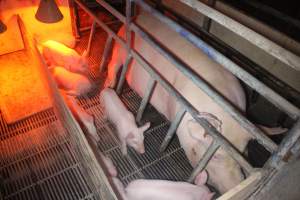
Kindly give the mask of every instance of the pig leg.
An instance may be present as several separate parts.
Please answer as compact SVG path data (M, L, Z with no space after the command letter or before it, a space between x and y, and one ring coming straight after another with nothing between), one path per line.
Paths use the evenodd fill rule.
M107 87L114 88L116 85L117 80L116 79L117 74L120 69L121 66L125 60L126 52L121 45L116 42L114 46L111 60L108 65L108 72L107 79L106 79L104 87ZM124 39L125 32L125 28L123 27L122 26L118 33L118 35Z
M95 119L94 115L90 115L89 119L87 120L89 121L88 124L87 129L89 134L93 137L96 142L96 143L100 141L100 139L97 133L97 130L95 124Z

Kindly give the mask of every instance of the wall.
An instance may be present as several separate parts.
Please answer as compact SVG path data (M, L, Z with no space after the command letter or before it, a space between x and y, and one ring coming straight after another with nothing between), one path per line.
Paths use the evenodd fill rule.
M11 16L15 14L19 14L25 25L28 30L35 35L38 41L43 41L49 39L57 40L71 47L75 46L75 40L72 33L71 20L70 13L68 5L68 0L58 0L57 2L64 17L60 22L49 24L44 23L40 22L35 19L35 14L37 10L40 0L0 0L0 11L1 17L4 22L8 20Z
M286 83L300 92L300 72L292 69L277 59L274 58L265 52L244 39L219 24L215 22L212 22L210 32L232 47L234 48L255 62ZM203 15L200 14L193 10L189 7L177 1L171 0L163 0L164 4L173 9L183 16L188 18L195 23L201 26L203 22ZM283 46L288 45L287 43L291 40L285 40L287 41L281 45ZM300 48L298 44L297 47L293 47L295 50ZM244 15L240 13L240 16ZM295 46L295 43L291 44Z

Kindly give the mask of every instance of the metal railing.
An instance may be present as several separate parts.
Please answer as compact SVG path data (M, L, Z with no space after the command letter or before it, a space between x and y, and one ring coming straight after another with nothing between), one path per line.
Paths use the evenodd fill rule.
M273 154L267 167L275 168L279 166L287 153L294 145L299 138L300 134L299 121L300 110L261 82L220 53L204 42L186 29L174 22L157 11L142 0L132 0L139 6L178 33L183 37L199 48L212 59L224 67L279 108L287 114L294 120L298 120L295 124L279 147L271 140L259 129L249 121L232 105L221 95L201 78L187 67L184 63L179 60L170 52L165 48L159 45L155 39L147 33L139 28L131 19L132 1L126 0L126 17L121 14L107 3L103 0L95 0L117 18L125 24L126 32L126 41L119 37L89 9L79 0L74 0L79 6L89 14L99 26L109 34L104 55L101 62L100 70L102 71L105 65L109 48L111 48L112 39L122 45L128 52L125 64L122 69L121 76L117 86L117 92L120 93L123 84L125 80L125 75L129 64L133 58L148 72L151 78L147 86L147 90L139 109L136 120L140 120L152 93L157 83L159 84L180 103L182 107L178 112L170 127L164 142L161 147L161 151L165 149L173 136L184 114L188 111L196 121L213 137L214 141L205 153L203 157L199 162L188 181L192 181L197 173L203 170L218 148L221 146L238 162L248 175L254 171L252 167L226 138L205 119L198 117L199 112L163 77L141 56L133 49L130 48L131 40L131 31L135 32L156 50L167 59L180 71L209 96L237 121L244 128L250 133ZM229 28L233 26L240 27L236 22L229 26ZM271 41L263 40L268 43L275 45ZM264 37L259 35L259 39ZM209 13L207 17L211 17ZM295 60L299 60L298 56ZM287 63L295 63L290 61Z

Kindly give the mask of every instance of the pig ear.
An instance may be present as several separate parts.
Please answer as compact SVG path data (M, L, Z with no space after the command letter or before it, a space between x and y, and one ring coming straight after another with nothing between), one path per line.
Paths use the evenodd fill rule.
M199 173L196 177L194 182L195 184L200 186L206 184L206 183L208 179L208 175L206 170L203 170L203 171Z
M150 126L151 125L150 122L148 122L141 127L139 129L141 132L142 133L146 131Z
M189 120L187 124L188 128L189 135L194 139L199 141L203 141L204 139L203 135L204 137L205 132L204 128L193 119L191 120Z

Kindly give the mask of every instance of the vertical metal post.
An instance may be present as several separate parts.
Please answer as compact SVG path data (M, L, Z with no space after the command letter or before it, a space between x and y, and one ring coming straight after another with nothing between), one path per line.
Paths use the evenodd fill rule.
M70 10L72 26L72 31L75 36L76 39L79 39L80 38L80 34L79 27L80 26L79 21L79 17L78 13L77 4L73 1L75 0L69 0Z
M283 161L287 162L289 159L291 152L290 152L293 147L296 143L297 141L300 137L300 119L297 120L297 121L289 131L279 146L278 150L270 159L267 164L268 165L271 167L278 168L280 168L283 163L282 161Z
M161 145L160 150L161 152L165 151L174 135L183 117L186 112L186 111L182 106L179 111L176 114L175 118L171 124L171 125L164 139L164 140Z
M220 146L220 144L216 141L218 140L214 140L205 153L196 166L193 171L191 175L188 180L188 182L192 183L196 177L206 166L212 157L218 149Z
M126 36L126 45L127 55L126 62L122 69L122 71L119 82L118 83L117 90L117 94L120 94L122 89L123 84L125 80L125 78L126 72L128 68L128 64L130 64L131 60L132 59L130 54L131 44L131 32L130 28L131 18L131 13L132 9L131 4L131 0L126 0L126 18L125 22Z
M108 36L108 37L105 44L104 50L100 64L99 69L99 71L100 73L104 71L104 68L107 63L108 56L112 46L112 37L109 33Z
M209 17L205 16L204 15L203 25L203 29L208 32L209 32L211 25L211 19ZM215 5L215 1L217 0L208 0L207 4L212 7Z
M147 85L146 92L140 105L139 109L137 113L136 120L138 122L140 122L142 118L142 116L146 107L146 106L148 103L152 95L152 94L157 82L154 79L150 78L150 80L149 80Z
M93 37L95 33L96 26L96 22L94 19L91 27L91 29L89 39L87 49L86 51L86 55L89 56L90 55L91 45L93 38Z

